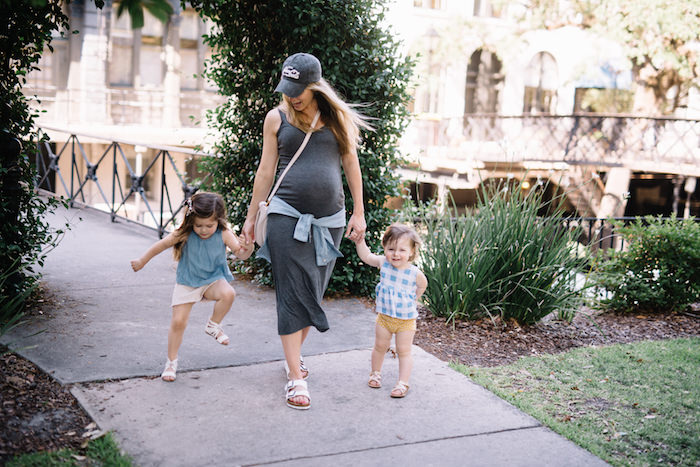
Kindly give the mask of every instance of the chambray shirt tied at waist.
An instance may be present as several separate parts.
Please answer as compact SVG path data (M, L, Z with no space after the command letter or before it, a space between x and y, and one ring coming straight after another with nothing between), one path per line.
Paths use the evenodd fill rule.
M298 218L295 228L293 238L298 241L304 242L308 242L311 229L313 229L313 239L316 256L316 264L323 267L336 258L344 256L335 246L329 228L337 228L345 226L345 219L346 213L343 208L335 214L317 219L310 214L302 214L289 204L274 195L268 207L268 214L279 214L291 217ZM266 241L256 254L257 258L262 258L270 262L270 255Z

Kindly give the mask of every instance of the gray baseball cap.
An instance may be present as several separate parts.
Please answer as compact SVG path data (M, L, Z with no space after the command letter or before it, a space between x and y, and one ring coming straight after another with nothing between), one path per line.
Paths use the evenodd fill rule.
M321 64L315 56L307 53L297 53L288 57L284 62L280 81L274 92L281 92L290 97L298 97L310 83L318 82L322 76Z

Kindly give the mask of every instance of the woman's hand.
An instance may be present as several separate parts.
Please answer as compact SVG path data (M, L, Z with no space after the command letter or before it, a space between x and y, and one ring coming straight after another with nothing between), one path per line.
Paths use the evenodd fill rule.
M246 246L251 245L254 241L254 220L247 218L242 227L241 232L241 236Z
M349 239L354 242L356 242L364 238L365 233L366 229L366 222L363 214L361 214L354 212L350 218L346 230L345 237Z

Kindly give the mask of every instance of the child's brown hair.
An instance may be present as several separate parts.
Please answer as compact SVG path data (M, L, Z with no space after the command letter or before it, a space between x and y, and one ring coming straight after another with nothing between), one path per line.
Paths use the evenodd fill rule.
M173 248L173 255L175 260L179 260L181 256L184 245L193 229L195 218L201 218L206 219L211 217L215 217L217 221L219 229L223 231L228 229L226 217L226 209L223 199L219 194L208 192L197 192L190 198L184 201L185 215L182 225L175 230L178 239Z
M395 223L389 226L385 232L382 239L382 245L385 249L386 246L396 242L403 237L408 237L411 243L412 252L409 258L410 261L414 261L418 249L422 242L416 231L411 226Z

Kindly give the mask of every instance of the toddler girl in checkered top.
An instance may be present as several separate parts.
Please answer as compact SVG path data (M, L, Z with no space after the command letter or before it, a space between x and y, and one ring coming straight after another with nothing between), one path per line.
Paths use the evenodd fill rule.
M381 388L381 370L385 355L390 346L392 335L394 335L399 362L399 381L390 393L392 398L402 398L407 394L409 387L408 382L413 364L411 349L416 329L417 308L416 303L427 287L427 280L424 274L412 263L416 257L421 241L417 233L411 227L400 224L391 224L381 240L385 255L376 255L371 253L363 237L356 241L356 249L359 257L365 263L380 269L380 281L376 287L376 306L377 316L375 330L375 341L371 359L371 371L368 385L372 388Z

